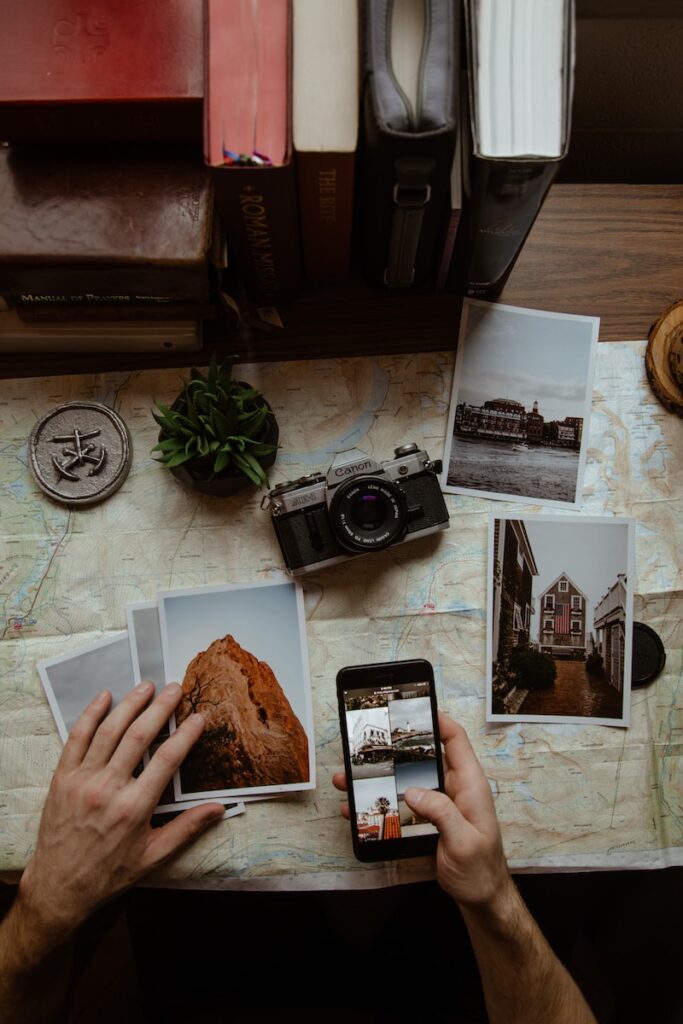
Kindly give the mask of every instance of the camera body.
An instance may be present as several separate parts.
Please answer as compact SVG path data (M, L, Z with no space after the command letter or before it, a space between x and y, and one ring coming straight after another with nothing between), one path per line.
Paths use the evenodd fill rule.
M352 556L378 550L448 528L449 517L438 479L442 466L440 461L433 461L416 443L396 447L393 460L380 463L358 448L337 454L326 474L312 474L281 484L269 492L262 507L269 509L288 573L297 576L343 561Z

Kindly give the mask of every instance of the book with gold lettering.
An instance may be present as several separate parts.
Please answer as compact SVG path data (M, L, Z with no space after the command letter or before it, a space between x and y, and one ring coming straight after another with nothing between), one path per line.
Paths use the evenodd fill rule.
M293 139L296 162L304 269L307 279L318 283L333 282L350 273L354 184L359 114L358 0L294 0L293 21Z
M219 213L228 241L232 265L242 275L248 298L258 306L273 306L293 298L298 290L301 270L299 224L291 136L291 0L206 0L206 87L204 148L206 161L211 170Z

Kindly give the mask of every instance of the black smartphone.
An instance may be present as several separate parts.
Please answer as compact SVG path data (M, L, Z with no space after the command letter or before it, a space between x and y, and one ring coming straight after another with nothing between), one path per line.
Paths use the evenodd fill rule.
M433 671L429 661L418 659L344 667L336 674L341 732L348 791L353 848L356 858L366 862L432 854L436 849L438 833L435 827L414 813L404 801L405 791L413 785L443 791L444 783Z

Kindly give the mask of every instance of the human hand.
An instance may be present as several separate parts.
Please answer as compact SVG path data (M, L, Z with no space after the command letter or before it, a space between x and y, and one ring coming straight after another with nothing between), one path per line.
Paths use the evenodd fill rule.
M148 707L155 686L146 681L131 691L109 715L111 696L106 690L89 704L70 733L54 775L42 815L35 851L20 881L18 901L46 948L66 940L95 909L131 886L224 814L223 805L211 803L189 809L161 828L153 829L149 821L162 792L205 727L201 715L190 716L157 750L137 779L132 776L144 753L177 706L183 691L175 682L164 688Z
M463 727L443 712L439 712L439 724L445 759L445 793L414 787L406 791L405 800L412 810L435 825L440 834L436 857L436 871L439 884L462 906L489 906L508 895L512 883L507 867L491 789ZM346 775L342 772L333 776L333 783L338 790L347 791ZM341 806L345 817L349 816L348 804Z

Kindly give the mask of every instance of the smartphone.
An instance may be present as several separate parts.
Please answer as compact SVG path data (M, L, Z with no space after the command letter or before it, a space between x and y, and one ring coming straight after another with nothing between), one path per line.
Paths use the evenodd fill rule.
M356 858L365 862L426 855L434 852L438 841L438 829L412 811L404 800L406 789L415 786L444 791L444 783L433 671L429 661L417 659L346 667L337 672L337 685L341 732L348 791L353 848Z

